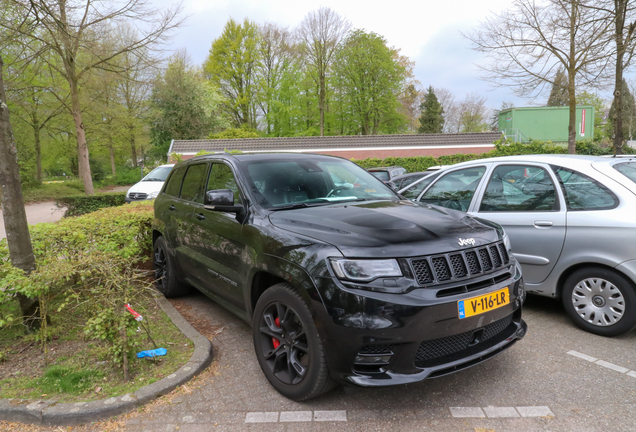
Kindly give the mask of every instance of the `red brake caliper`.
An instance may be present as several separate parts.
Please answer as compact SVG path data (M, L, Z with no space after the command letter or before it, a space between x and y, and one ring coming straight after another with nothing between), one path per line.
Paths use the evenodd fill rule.
M280 341L277 339L273 337L272 336L272 341L274 349L277 349L280 345ZM277 327L280 327L280 318L276 318L275 321L275 325L276 323Z

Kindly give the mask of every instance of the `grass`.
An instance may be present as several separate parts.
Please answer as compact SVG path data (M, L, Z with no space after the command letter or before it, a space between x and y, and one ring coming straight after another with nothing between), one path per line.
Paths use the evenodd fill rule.
M67 180L61 183L44 183L36 187L23 189L23 197L25 203L30 202L50 201L62 197L71 195L75 195L85 192L82 183L78 180Z
M194 346L173 324L158 306L153 297L144 297L133 307L143 316L158 347L165 347L169 353L156 361L134 358L129 361L131 381L124 381L122 368L112 363L108 353L109 345L102 341L84 340L83 325L88 317L83 316L79 306L70 315L72 319L51 323L52 335L49 345L48 366L43 365L44 358L36 334L25 334L21 324L4 327L0 333L0 353L4 353L5 361L0 360L0 394L2 398L36 399L53 399L60 402L74 402L101 399L133 392L174 372L186 362L192 354ZM141 350L154 348L142 329L135 336L141 343ZM17 304L1 306L0 314L9 314L8 308L16 309Z

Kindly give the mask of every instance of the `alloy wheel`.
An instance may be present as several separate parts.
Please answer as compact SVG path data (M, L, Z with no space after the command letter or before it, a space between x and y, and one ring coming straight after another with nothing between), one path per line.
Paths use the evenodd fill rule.
M167 258L165 252L162 247L156 247L154 255L154 273L155 281L159 289L165 288L168 270Z
M577 283L572 292L571 298L575 311L584 321L597 326L608 326L616 324L623 317L625 310L625 300L620 290L612 283L607 280L600 278L587 278Z
M300 383L307 374L309 363L309 347L305 330L297 313L289 306L281 302L274 302L265 308L259 320L259 329L261 341L261 349L265 362L274 376L284 384L293 385Z

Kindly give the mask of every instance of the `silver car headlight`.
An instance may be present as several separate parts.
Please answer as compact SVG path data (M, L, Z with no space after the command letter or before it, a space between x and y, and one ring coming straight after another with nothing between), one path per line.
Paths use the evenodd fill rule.
M380 277L398 277L402 276L402 272L396 260L395 259L375 260L357 260L339 259L331 258L330 263L332 268L337 277L341 279L364 282L368 282Z
M158 196L159 192L160 191L153 191L155 192L151 192L147 195L147 199L154 199Z

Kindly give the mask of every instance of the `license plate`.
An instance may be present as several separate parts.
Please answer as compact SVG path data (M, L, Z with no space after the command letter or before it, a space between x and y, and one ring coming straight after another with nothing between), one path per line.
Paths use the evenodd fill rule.
M499 290L485 295L464 300L458 301L458 305L459 319L467 318L476 315L507 305L510 301L509 296L509 287L504 288Z

